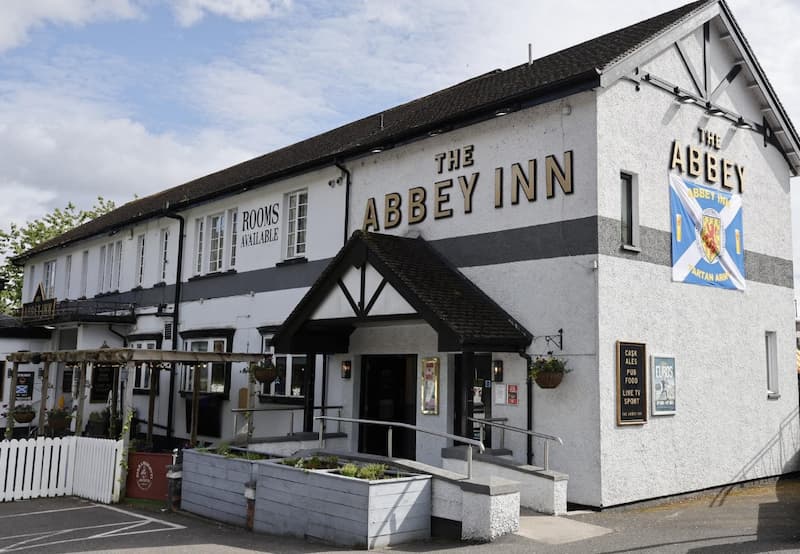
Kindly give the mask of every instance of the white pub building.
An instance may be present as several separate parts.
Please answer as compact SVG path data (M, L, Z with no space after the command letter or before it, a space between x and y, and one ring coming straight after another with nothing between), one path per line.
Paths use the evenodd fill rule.
M317 430L321 405L345 417L401 422L473 438L480 418L562 438L550 448L550 467L569 476L568 500L600 508L798 470L799 431L792 270L790 178L800 170L799 138L724 0L703 0L510 69L494 71L248 161L130 203L16 257L25 272L22 321L0 328L4 349L83 350L101 346L274 354L278 377L260 386L255 415L255 440ZM231 440L248 377L244 363L203 365L198 430L201 441ZM155 431L174 442L189 438L192 376L181 366L154 379L146 369L129 377L140 418L147 413L147 393L156 387ZM393 454L437 466L452 441L421 433L395 432ZM342 423L343 444L355 451L386 454L386 432ZM571 370L556 388L542 388L528 378L531 361L550 352ZM506 430L502 445L518 463L542 463L544 441ZM74 375L62 364L50 371L50 403L72 401ZM94 372L86 412L102 409L108 401L109 376ZM34 393L43 386L35 364L19 367L33 379ZM489 427L485 442L499 449L502 433ZM3 403L15 390L4 371Z

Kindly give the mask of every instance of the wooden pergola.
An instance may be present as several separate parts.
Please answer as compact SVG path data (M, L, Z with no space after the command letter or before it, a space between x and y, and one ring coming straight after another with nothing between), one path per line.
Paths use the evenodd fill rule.
M133 398L133 387L131 382L137 365L148 364L154 371L152 381L158 380L158 371L165 370L174 371L177 365L195 366L208 363L230 363L234 362L257 363L271 359L271 354L174 351L149 349L109 348L104 347L99 349L37 352L18 352L7 355L7 360L12 363L12 383L16 383L19 364L43 364L43 383L49 383L50 364L63 362L77 367L79 372L78 407L76 418L76 432L81 433L86 387L87 367L91 364L102 364L114 367L114 385L112 389L112 410L116 409L119 391L119 375L122 368L127 370L127 385L125 389L124 406L131 407ZM200 394L200 371L194 371L192 393L192 412L191 443L196 445ZM148 441L152 439L155 398L155 387L150 386L147 426ZM41 402L39 408L39 433L44 434L45 416L48 397L48 387L43 385ZM15 394L11 393L9 400L5 437L9 440L13 433L14 419L11 415L15 406ZM255 393L252 375L248 380L251 398Z

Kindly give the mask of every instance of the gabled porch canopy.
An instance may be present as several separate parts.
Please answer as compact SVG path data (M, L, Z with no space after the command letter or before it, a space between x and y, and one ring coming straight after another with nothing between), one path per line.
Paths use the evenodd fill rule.
M442 352L517 352L525 350L533 336L519 323L457 269L453 267L425 240L356 231L306 294L276 333L272 341L276 352L295 353L344 353L349 351L349 337L358 325L390 321L408 321L421 320L429 324L438 334L438 349Z

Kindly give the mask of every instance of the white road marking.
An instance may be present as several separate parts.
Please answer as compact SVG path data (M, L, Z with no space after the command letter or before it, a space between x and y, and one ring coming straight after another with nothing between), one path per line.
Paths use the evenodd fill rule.
M48 510L44 510L35 512L19 513L0 516L0 519L31 516L32 515L55 513L77 510L90 509L98 506L93 504L92 505L77 507L67 508Z
M16 543L0 548L0 552L9 552L89 540L166 531L185 529L185 526L154 518L107 505L93 504L89 506L56 510L49 510L24 514L14 514L6 517L62 512L80 509L95 508L102 508L135 518L135 520L83 527L70 528L61 530L5 537L6 539L27 538ZM122 527L84 537L42 542L65 534L94 529L108 528L109 527ZM139 529L150 524L163 526L155 529Z

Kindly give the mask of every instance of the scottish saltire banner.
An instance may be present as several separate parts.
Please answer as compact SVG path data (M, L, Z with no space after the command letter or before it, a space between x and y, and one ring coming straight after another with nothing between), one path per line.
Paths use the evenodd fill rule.
M697 184L670 173L670 200L672 243L672 281L730 289L744 290L746 286L744 268L744 242L742 222L742 205L741 196Z

